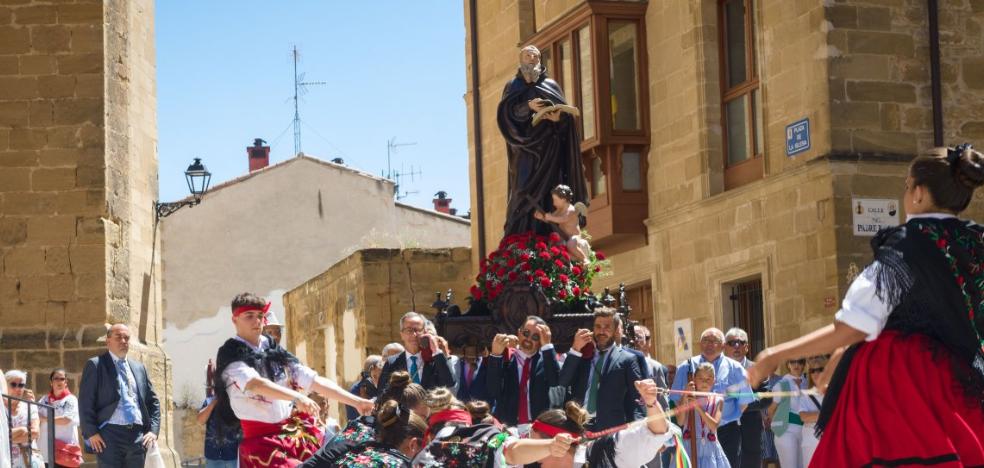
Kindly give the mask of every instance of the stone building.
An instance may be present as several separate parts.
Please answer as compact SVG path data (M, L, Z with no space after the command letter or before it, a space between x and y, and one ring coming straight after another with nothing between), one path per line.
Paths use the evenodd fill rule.
M74 391L86 360L105 351L105 323L126 322L132 331L131 356L145 363L162 403L161 449L169 465L174 463L171 441L170 364L161 346L160 267L153 205L157 198L157 165L156 78L153 0L133 1L57 1L3 2L0 6L0 368L27 370L30 386L39 395L48 390L47 374L55 367L66 367Z
M357 251L322 273L288 292L284 296L288 329L295 330L288 337L287 347L319 373L347 386L358 380L364 359L370 354L378 354L387 343L400 341L399 319L406 311L415 310L433 318L432 304L438 291L443 295L449 287L455 293L456 301L461 306L473 278L468 247L447 249L366 249ZM331 407L331 415L338 416L341 405Z
M284 322L283 295L361 248L422 248L467 247L470 241L469 221L456 216L415 207L394 201L394 182L352 168L302 155L268 166L268 152L251 146L244 157L244 168L249 158L250 173L211 188L200 205L176 212L162 221L161 250L163 273L164 347L172 359L183 364L173 371L174 398L180 407L179 417L192 416L205 396L205 372L208 361L226 339L232 336L230 301L237 294L249 290L270 300L272 312ZM203 448L189 425L181 425L177 440L188 441L175 447L185 459L194 458ZM297 329L288 325L284 334L291 336Z
M751 332L754 351L829 323L853 275L870 260L865 220L891 224L905 219L900 211L906 164L917 153L940 143L984 142L984 2L973 0L940 1L937 23L931 20L926 1L907 0L654 0L648 1L523 0L465 1L466 44L473 224L473 262L497 245L506 213L507 171L505 144L496 125L495 112L504 84L516 74L519 47L530 44L540 47L547 70L581 111L582 154L592 196L588 228L595 247L609 254L612 269L598 286L628 285L636 316L652 325L658 359L675 362L676 322L689 319L694 336L707 326L742 326ZM973 219L984 212L976 199L967 215Z

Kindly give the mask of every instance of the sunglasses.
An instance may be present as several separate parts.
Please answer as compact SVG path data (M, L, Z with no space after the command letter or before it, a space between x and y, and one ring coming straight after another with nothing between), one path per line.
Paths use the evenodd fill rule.
M733 347L737 347L742 346L746 344L747 344L747 342L743 340L730 340L725 343L729 346Z
M529 338L535 341L539 342L540 340L540 335L537 333L532 333L529 331L524 329L521 333L524 338Z
M11 383L9 384L11 388L23 388L27 387L27 384L25 383L18 383L14 382L16 383Z
M809 369L809 373L812 374L820 373L824 371L825 368L823 367L819 367L821 368L815 368Z
M51 379L53 380L51 381L65 381L68 379L64 377L55 377Z

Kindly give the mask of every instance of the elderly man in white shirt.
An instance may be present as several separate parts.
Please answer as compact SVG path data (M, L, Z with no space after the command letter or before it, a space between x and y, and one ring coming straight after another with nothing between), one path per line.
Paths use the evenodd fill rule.
M237 336L227 341L219 350L216 371L221 377L222 385L217 385L216 392L219 403L216 409L221 421L227 425L239 422L243 430L243 439L240 445L239 461L242 468L258 467L271 468L292 467L314 454L320 446L322 436L313 419L320 413L320 407L306 395L313 392L356 408L362 413L370 412L374 403L350 393L334 382L319 375L262 333L263 319L270 304L253 294L243 293L232 301L233 318Z

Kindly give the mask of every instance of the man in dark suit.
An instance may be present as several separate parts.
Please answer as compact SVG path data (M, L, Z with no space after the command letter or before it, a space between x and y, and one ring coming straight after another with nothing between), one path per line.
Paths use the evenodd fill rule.
M643 374L636 356L615 343L616 337L623 321L614 308L600 307L595 310L593 330L579 329L574 336L573 344L563 365L560 376L560 385L572 387L573 398L595 417L588 427L595 431L603 430L642 418L644 414L634 382L642 379Z
M529 316L516 335L497 334L493 340L491 353L488 360L487 388L489 396L496 401L494 415L501 422L507 425L529 424L542 412L550 409L549 387L558 385L560 368L552 342L551 329L541 317Z
M439 387L453 388L455 384L455 378L448 358L438 345L437 336L425 333L425 319L421 314L411 311L403 315L400 320L400 332L405 351L388 359L383 369L379 383L379 394L383 393L388 385L390 375L397 371L409 371L412 381L421 385L428 390ZM429 353L425 353L421 348L422 338L426 341L429 347ZM431 358L425 361L426 354Z
M494 406L494 402L488 398L487 385L487 378L488 360L478 354L476 346L469 345L462 348L462 355L456 366L455 373L457 384L455 391L456 397L463 402L474 400L483 400Z
M102 355L92 358L86 363L80 382L79 402L80 422L82 433L87 443L97 454L97 460L100 467L144 468L146 452L156 441L160 426L160 403L149 380L145 367L138 361L126 359L129 348L130 332L125 324L115 324L108 330L106 339L108 351Z

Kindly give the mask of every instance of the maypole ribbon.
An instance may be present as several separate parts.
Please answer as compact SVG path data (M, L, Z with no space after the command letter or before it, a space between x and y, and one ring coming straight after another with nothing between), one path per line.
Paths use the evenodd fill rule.
M724 393L690 391L675 390L659 388L660 392L679 394L687 394L697 396L735 397L748 395L763 398L770 398L812 395L820 395L819 391L814 389L785 392L736 392L740 385L735 385L727 389ZM659 419L667 419L695 408L699 403L696 401L665 411L661 414L649 416L632 422L617 426L601 431L585 431L581 439L592 440L616 433L622 430L646 424Z
M775 398L799 396L807 396L811 395L816 396L820 395L819 391L815 389L790 391L762 392L747 392L727 391L723 393L680 390L675 390L663 388L659 388L658 391L664 394L673 394L699 396L709 397L734 398L747 396L761 398Z

